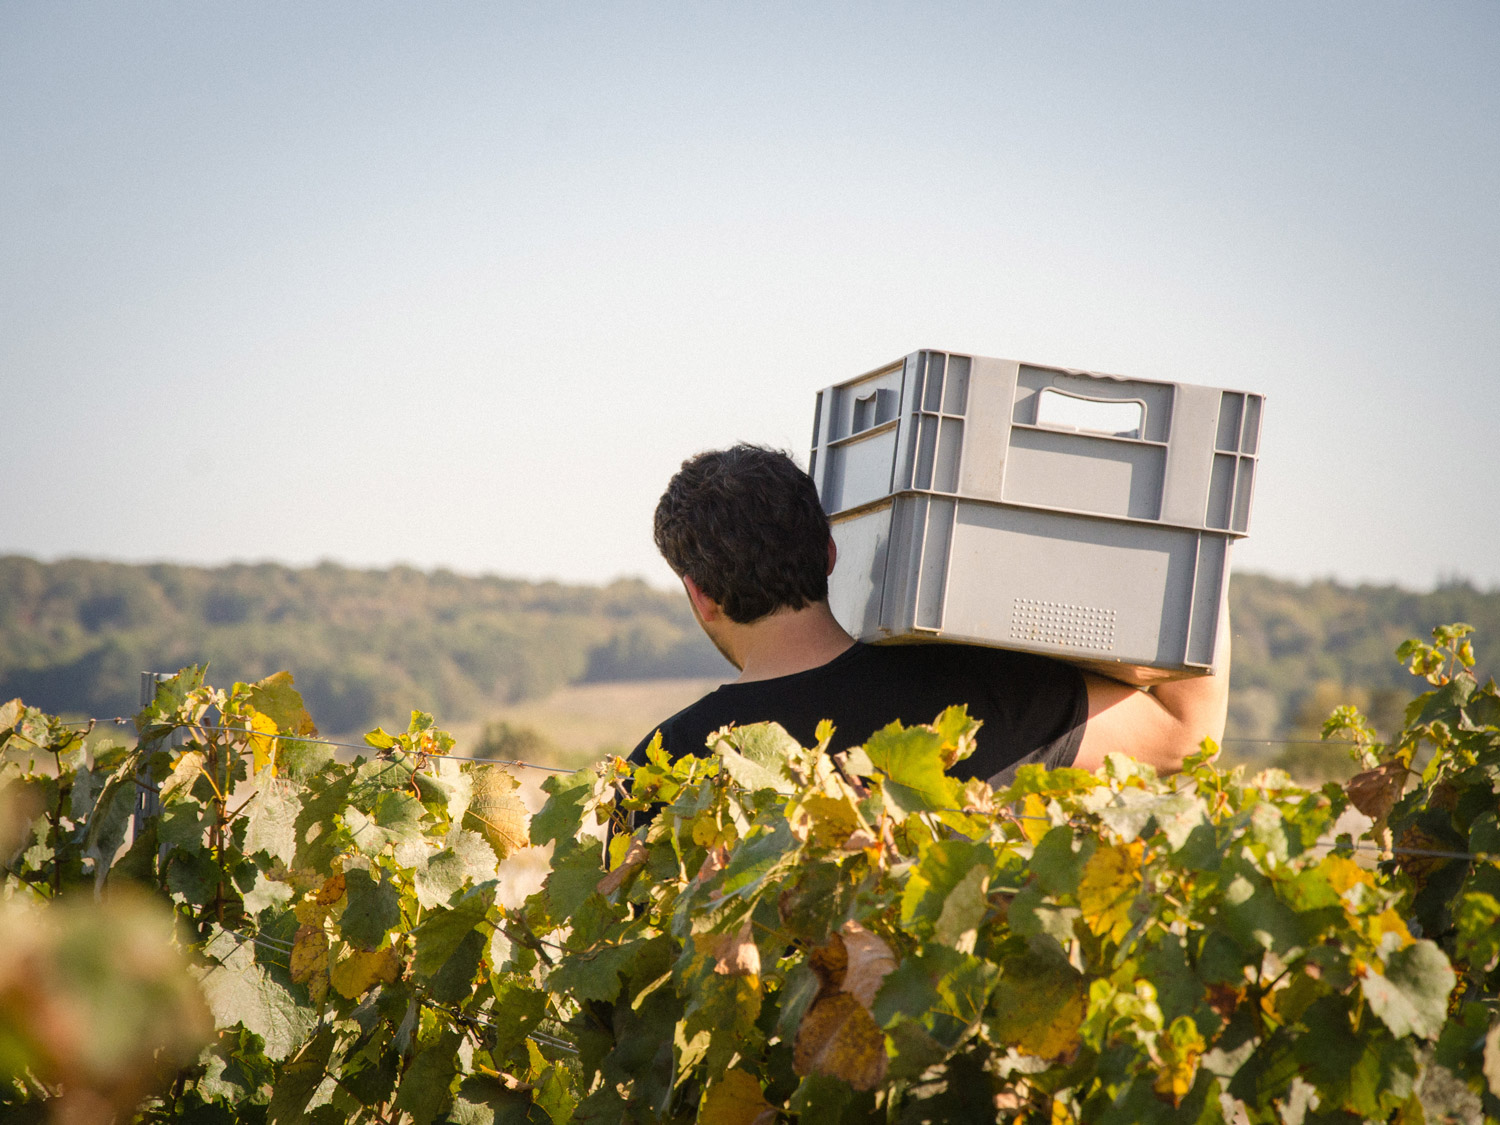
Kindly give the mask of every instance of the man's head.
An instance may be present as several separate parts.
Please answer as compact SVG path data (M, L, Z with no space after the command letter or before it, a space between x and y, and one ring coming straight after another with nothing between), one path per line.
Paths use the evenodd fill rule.
M688 578L732 620L745 625L782 608L799 609L827 598L830 529L812 481L785 453L742 444L726 450L702 453L687 460L670 482L654 513L655 543L676 574Z

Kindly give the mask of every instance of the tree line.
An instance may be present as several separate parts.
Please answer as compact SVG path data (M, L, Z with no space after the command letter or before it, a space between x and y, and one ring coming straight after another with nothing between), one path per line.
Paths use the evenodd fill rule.
M594 587L398 567L368 571L326 563L303 568L268 563L205 567L70 560L48 563L15 556L0 558L0 698L19 696L50 711L101 716L131 713L137 705L138 672L209 663L216 679L251 681L287 667L326 732L359 732L401 719L413 705L455 720L483 718L497 707L577 682L723 676L731 671L698 629L682 596L630 579ZM1332 705L1359 704L1379 727L1394 729L1405 694L1402 669L1390 659L1399 641L1447 621L1469 621L1485 636L1500 636L1500 593L1455 580L1423 593L1392 586L1350 586L1330 580L1300 583L1254 574L1237 574L1231 593L1235 640L1229 737L1250 740L1313 738ZM1481 679L1497 669L1480 665Z

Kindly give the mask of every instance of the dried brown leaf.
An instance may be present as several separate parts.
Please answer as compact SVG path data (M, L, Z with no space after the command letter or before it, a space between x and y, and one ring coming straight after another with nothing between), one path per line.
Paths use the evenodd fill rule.
M1346 792L1355 808L1378 822L1386 818L1403 792L1409 771L1398 761L1393 760L1356 775L1347 783Z
M602 895L608 896L620 888L630 877L636 871L645 864L648 854L647 846L639 838L632 838L621 861L620 865L600 879L595 889Z
M852 995L868 1010L872 1010L875 995L886 976L896 968L897 959L888 945L881 939L856 922L848 921L840 930L847 953L847 968L842 983L843 990Z
M858 1090L871 1090L878 1086L885 1076L887 1064L884 1035L864 1006L848 992L818 998L802 1019L794 1044L793 1066L796 1073L803 1075L818 1073L842 1079Z

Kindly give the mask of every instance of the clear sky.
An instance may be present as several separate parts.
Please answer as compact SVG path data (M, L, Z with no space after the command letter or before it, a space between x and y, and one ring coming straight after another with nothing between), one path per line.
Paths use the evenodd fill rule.
M745 438L807 453L814 390L924 346L1260 391L1269 396L1252 534L1235 555L1241 569L1423 586L1456 574L1500 586L1500 3L832 3L48 3L0 0L0 553L146 560L394 563L591 582L628 574L670 580L649 539L650 510L675 465L692 452Z

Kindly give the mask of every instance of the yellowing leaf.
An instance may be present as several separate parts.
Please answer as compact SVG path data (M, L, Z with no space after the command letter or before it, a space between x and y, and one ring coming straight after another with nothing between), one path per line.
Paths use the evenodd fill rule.
M354 951L333 965L329 972L329 983L339 994L349 999L357 999L378 983L392 983L400 976L401 961L394 949L387 947L376 952Z
M1394 910L1388 909L1366 920L1367 931L1372 942L1378 945L1387 933L1397 934L1400 940L1400 949L1413 944L1414 940L1406 923Z
M1206 1045L1193 1020L1187 1016L1178 1016L1158 1038L1157 1049L1161 1069L1154 1086L1155 1092L1178 1107L1192 1088L1197 1074L1199 1061Z
M1062 960L1023 955L1006 961L991 1007L994 1015L989 1024L991 1033L1002 1042L1026 1054L1041 1058L1055 1058L1074 1050L1080 1043L1079 1030L1086 1012L1087 1002L1084 979Z
M851 794L845 793L835 796L815 793L788 806L787 816L793 831L803 841L810 839L826 846L843 846L856 831L868 832L869 827Z
M736 1068L729 1071L707 1091L700 1106L697 1121L702 1125L768 1125L775 1120L776 1110L765 1100L759 1081L746 1072Z
M293 980L307 983L317 974L326 971L328 964L329 941L326 934L320 929L310 925L304 925L297 930L290 958L290 973Z
M1139 869L1144 847L1138 840L1124 845L1101 844L1086 863L1079 886L1078 897L1083 919L1093 932L1113 941L1118 941L1128 933L1132 924L1130 910L1141 884Z
M884 1035L864 1006L853 996L846 992L819 998L803 1017L794 1042L793 1068L800 1075L821 1074L842 1079L858 1090L870 1090L878 1086L885 1076L887 1064Z
M471 771L472 796L464 817L464 825L484 836L500 861L529 844L529 815L525 806L515 794L518 783L507 771L497 766L477 765Z
M345 875L341 872L337 872L323 882L316 897L316 902L321 905L331 905L335 903L345 895L346 887Z
M248 738L253 757L252 773L258 773L269 765L274 776L274 764L278 740L275 736L279 733L275 722L263 714L251 708L246 708L242 718L251 732Z
M1321 861L1318 868L1335 891L1340 897L1353 887L1360 884L1372 885L1374 881L1373 873L1346 857L1330 854Z
M177 760L170 775L162 783L160 789L160 797L165 798L177 789L190 785L195 780L202 768L205 757L202 751L193 750L184 752Z
M265 716L283 733L316 738L318 732L299 692L295 690L293 674L288 671L280 671L250 686L248 697L249 705Z
M1045 802L1038 794L1028 793L1023 799L1019 822L1023 835L1033 844L1037 844L1052 827Z

